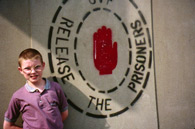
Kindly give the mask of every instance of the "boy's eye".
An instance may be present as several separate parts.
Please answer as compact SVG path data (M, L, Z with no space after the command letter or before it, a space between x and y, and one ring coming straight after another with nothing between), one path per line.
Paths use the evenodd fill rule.
M23 68L26 70L31 70L31 68L27 67L28 68Z
M41 69L41 66L39 65L34 68L37 70Z
M37 65L39 66L34 67L36 68L40 68L42 66Z

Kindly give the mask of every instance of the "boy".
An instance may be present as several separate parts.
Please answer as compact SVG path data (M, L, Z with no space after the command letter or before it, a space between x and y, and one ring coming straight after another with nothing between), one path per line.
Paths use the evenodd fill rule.
M19 59L18 61L19 65L18 69L23 76L27 80L25 85L14 93L12 97L9 105L7 110L5 114L4 125L4 129L23 129L19 127L14 124L20 113L22 113L23 125L24 129L63 129L63 121L67 118L68 114L68 105L66 99L62 90L59 84L54 82L50 82L49 80L42 78L42 73L44 69L45 65L42 58L41 54L35 49L30 48L25 50L19 55Z

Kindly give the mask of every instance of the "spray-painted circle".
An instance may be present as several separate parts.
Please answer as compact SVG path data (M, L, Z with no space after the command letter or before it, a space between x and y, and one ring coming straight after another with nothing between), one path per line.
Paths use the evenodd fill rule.
M129 6L130 10L129 18L122 12L114 8L119 4L115 1L107 1L106 3L102 1L88 1L79 3L71 1L64 1L57 9L52 21L52 25L50 27L48 39L48 48L49 52L48 55L50 70L54 80L60 83L65 91L68 99L69 105L79 112L91 117L100 118L115 117L125 112L138 101L147 85L150 75L150 70L152 66L152 49L150 33L146 19L136 3L133 1L124 1L123 3ZM111 76L100 76L93 65L92 56L92 33L100 27L100 25L106 25L113 30L113 36L118 44L118 52L119 64ZM80 5L81 6L89 5L85 8L83 6L80 10L73 12L74 8L76 8ZM121 103L119 107L117 103ZM82 99L85 97L89 99Z

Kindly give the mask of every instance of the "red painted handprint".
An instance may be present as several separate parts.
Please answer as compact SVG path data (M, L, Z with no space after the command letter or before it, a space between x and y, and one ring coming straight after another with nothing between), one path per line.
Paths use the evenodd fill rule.
M117 42L114 42L113 46L112 43L112 32L110 28L106 28L105 26L102 26L102 28L98 29L98 31L94 33L93 38L93 56L95 67L99 70L99 74L102 75L108 74L112 74L112 70L116 67L118 58L117 51Z

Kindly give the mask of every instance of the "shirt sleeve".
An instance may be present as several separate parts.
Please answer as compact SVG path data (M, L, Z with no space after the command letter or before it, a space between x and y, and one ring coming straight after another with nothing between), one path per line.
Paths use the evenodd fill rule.
M17 119L20 113L20 105L18 99L15 98L14 95L13 95L10 101L7 111L5 113L5 118L4 119L9 122L15 122Z
M59 108L61 112L65 112L63 111L68 110L68 105L67 100L65 96L65 94L60 85L58 84L57 83L58 87L58 90L57 90L59 101Z

